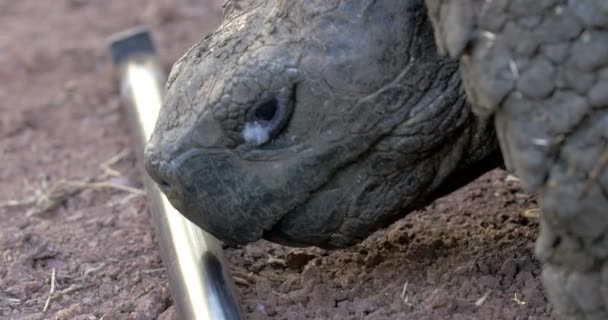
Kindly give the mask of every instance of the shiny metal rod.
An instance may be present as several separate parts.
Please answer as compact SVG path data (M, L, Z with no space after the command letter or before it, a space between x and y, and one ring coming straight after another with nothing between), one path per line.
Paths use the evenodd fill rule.
M206 319L217 320L224 320L240 319L240 313L236 301L230 276L224 266L221 248L217 240L190 222L174 209L152 180L146 174L145 181L151 210L161 254L168 276L170 286L179 319L190 320ZM164 83L166 78L158 61L154 47L149 34L145 29L139 28L118 34L110 39L110 51L121 78L121 92L129 104L128 113L136 139L139 161L143 160L143 148L152 133L162 102Z

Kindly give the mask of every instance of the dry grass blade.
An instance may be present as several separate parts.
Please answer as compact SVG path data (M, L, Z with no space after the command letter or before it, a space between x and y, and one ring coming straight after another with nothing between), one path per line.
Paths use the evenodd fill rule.
M520 214L523 217L529 220L538 220L540 217L541 212L540 208L533 208L522 211Z
M110 207L113 207L126 204L127 203L133 199L143 195L145 194L133 193L131 193L129 194L123 198L119 199L117 199L108 203L109 208Z
M510 60L509 63L509 67L514 79L518 79L520 76L519 69L515 61L514 60Z
M522 306L527 304L526 302L518 298L517 293L514 293L514 297L511 299L514 301L519 305Z
M110 176L120 176L121 174L120 172L110 167L113 165L119 162L128 156L129 152L129 150L124 150L119 153L101 164L100 167L105 175Z
M60 181L47 190L36 190L35 195L36 200L35 201L32 208L27 212L27 216L40 215L53 210L59 207L69 198L79 193L84 190L83 182L64 181Z
M406 296L408 283L407 280L404 284L402 291L400 295L401 300L405 302L407 302L407 294Z
M238 286L242 286L247 287L251 286L251 283L249 282L245 279L241 278L237 276L233 276L234 283Z
M8 306L8 307L21 304L21 300L12 296L4 291L0 290L0 307L3 307Z
M32 196L30 197L18 200L11 200L0 202L0 208L19 207L21 207L31 205L36 202L36 197Z
M105 267L105 262L102 262L95 266L90 266L90 265L83 267L82 276L83 279L85 279L94 274L95 274L99 271L104 269Z
M74 284L67 288L60 291L59 291L57 296L61 296L77 291L84 289L86 289L93 286L93 284L89 283L82 283L80 284Z
M51 277L50 290L47 298L44 305L42 312L46 312L49 306L55 292L56 274L56 270L54 267L52 270Z
M515 182L519 183L520 181L521 180L517 177L513 175L509 174L505 179L505 182Z
M102 262L97 265L83 265L82 268L81 275L77 277L73 277L63 274L57 275L56 271L53 267L51 278L51 288L44 305L43 312L47 311L52 300L55 300L63 296L74 292L92 287L95 284L91 282L91 277L105 268L105 262ZM64 289L57 289L57 277L65 279L70 279L78 283L73 283L68 287Z
M403 286L402 290L400 294L400 298L406 307L412 308L414 307L414 303L413 299L410 299L410 294L408 291L408 286L409 282L407 281L406 281Z
M131 187L127 186L114 184L106 182L93 182L95 183L90 183L85 186L88 188L97 189L101 189L105 188L114 189L134 194L139 195L145 195L145 191L141 189Z
M116 184L106 181L98 181L111 177L121 176L120 172L110 167L123 159L129 154L129 150L124 150L103 163L99 166L101 173L92 176L84 179L68 181L62 180L47 188L44 182L41 187L35 189L32 196L19 200L11 200L0 203L0 208L29 206L30 208L27 212L26 216L35 216L44 214L54 210L60 206L68 199L77 195L81 192L88 189L113 189L139 196L145 194L144 190L139 189L123 185Z
M481 298L477 300L474 304L476 307L480 307L487 299L491 293L491 290L488 290Z
M150 269L146 269L142 270L142 273L147 274L161 273L164 272L165 269L161 267L161 268Z

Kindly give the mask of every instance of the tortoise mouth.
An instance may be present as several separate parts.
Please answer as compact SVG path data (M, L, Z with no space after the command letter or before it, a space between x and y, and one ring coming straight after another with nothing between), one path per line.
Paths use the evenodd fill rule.
M268 229L264 230L261 238L281 245L300 248L313 246L325 249L336 249L346 247L343 245L336 245L332 243L336 234L343 221L342 217L344 213L336 210L344 205L338 205L335 207L319 206L319 203L326 203L331 202L337 204L344 204L344 198L337 196L334 192L342 193L342 188L336 186L335 181L331 179L309 193L308 197L286 212ZM311 222L310 219L315 219L315 222Z
M151 175L159 183L167 179L171 186L162 190L168 197L173 206L185 217L228 245L241 245L264 239L280 244L293 247L306 247L310 246L327 247L332 240L333 232L340 226L345 199L344 185L350 185L349 181L337 177L356 162L348 157L344 159L341 145L330 144L322 149L303 143L291 148L278 150L256 150L248 152L225 148L192 148L172 158L169 170L161 170L163 166L154 166L150 160ZM330 163L330 168L313 171L319 163ZM253 156L248 158L243 154Z
M348 246L332 245L330 239L326 239L325 241L317 243L305 243L300 240L296 240L281 230L280 226L282 221L278 221L271 229L264 232L262 238L263 239L275 243L282 245L296 248L317 247L323 249L330 250L343 248Z
M277 222L270 230L264 232L262 236L263 239L282 245L292 247L296 247L301 248L308 247L311 245L304 244L293 239L288 235L283 232L280 228L281 221Z

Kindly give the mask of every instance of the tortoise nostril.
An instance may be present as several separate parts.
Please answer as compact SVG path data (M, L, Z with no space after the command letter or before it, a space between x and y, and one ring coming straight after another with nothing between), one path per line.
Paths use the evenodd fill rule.
M181 199L185 196L184 184L180 176L182 173L184 159L188 159L189 155L187 154L180 154L161 152L156 148L150 147L146 150L145 167L150 177L154 181L159 190L167 196L174 206L182 201Z
M164 189L167 190L167 189L171 189L171 184L165 180L161 180L159 184L163 190Z
M163 163L156 157L152 156L147 156L145 163L145 168L149 175L156 183L160 189L164 192L169 192L173 189L173 185L170 181L170 171L167 165Z

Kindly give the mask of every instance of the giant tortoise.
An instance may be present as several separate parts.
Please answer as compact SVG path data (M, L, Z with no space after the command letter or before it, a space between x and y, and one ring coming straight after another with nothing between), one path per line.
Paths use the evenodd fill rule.
M498 166L503 166L520 178L525 191L539 194L542 212L536 255L543 263L543 283L560 319L608 319L608 56L608 2L599 0L384 0L235 0L226 2L224 21L218 30L192 47L174 66L168 81L166 98L153 135L146 149L146 169L177 209L190 220L227 243L244 244L263 238L286 245L338 248L357 244L370 234Z

